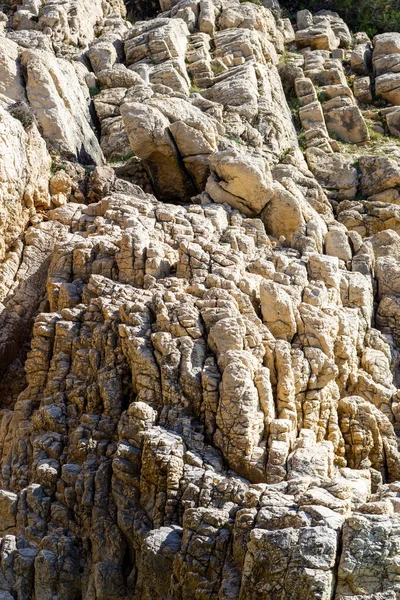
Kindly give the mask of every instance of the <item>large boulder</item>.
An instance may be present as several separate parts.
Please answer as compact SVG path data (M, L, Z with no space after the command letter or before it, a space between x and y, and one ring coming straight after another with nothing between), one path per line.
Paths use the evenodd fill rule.
M155 190L159 198L164 200L183 199L195 193L194 186L187 176L180 156L169 129L169 121L158 108L136 103L128 103L121 106L121 113L125 127L132 149L139 158L143 159L147 167Z
M399 161L387 156L377 156L371 155L362 157L359 162L361 173L361 190L365 196L371 196L400 185L400 166Z
M21 54L21 60L26 72L26 93L33 112L41 128L42 133L50 148L68 156L77 158L82 162L88 164L101 164L104 160L100 145L90 124L90 117L87 100L84 95L76 72L72 63L65 59L59 59L49 52L38 50L24 50Z
M372 102L372 93L371 80L369 76L359 77L354 80L353 89L356 100L362 103L366 103L368 104Z
M354 103L354 100L347 97L337 97L328 101L323 104L323 108L326 125L328 130L336 134L339 138L345 142L354 144L363 143L369 140L369 134L367 126L360 110Z
M393 73L389 72L391 73L386 73L376 78L375 83L375 90L377 95L380 96L392 104L396 105L400 105L400 73Z
M4 535L9 533L15 528L16 522L17 504L18 498L17 494L4 490L0 489L0 534Z
M216 203L226 203L247 215L254 216L260 213L271 198L272 192L272 179L265 158L254 156L250 156L233 151L225 151L213 154L210 160L212 172L207 182L206 190Z
M221 30L236 28L244 28L258 31L265 40L270 40L279 52L283 52L284 48L284 37L282 33L278 28L274 17L271 11L263 6L261 7L249 2L243 3L233 3L223 8L219 24Z
M329 18L324 17L320 17L317 22L313 21L313 24L304 29L299 29L296 33L295 39L296 43L299 48L310 48L314 50L332 50L339 47L341 41L336 36L331 26ZM301 24L309 24L305 22Z
M189 31L185 22L181 19L169 19L159 18L148 21L144 21L136 23L127 36L125 43L126 64L128 66L144 59L149 59L155 64L159 64L166 61L176 59L184 59L187 46L187 39L189 35Z
M390 107L386 109L383 109L382 113L385 117L387 126L391 135L395 137L400 137L400 108L396 107Z
M269 201L260 215L265 225L267 232L277 239L283 238L298 248L319 251L322 249L323 239L326 233L326 226L324 222L312 206L310 206L300 191L292 188L292 190L287 189L278 183L274 183Z
M102 41L100 40L93 44L92 44L87 53L87 56L89 59L94 72L97 74L102 71L106 69L111 69L117 60L117 51L114 44L109 41Z
M187 198L199 191L203 191L210 171L208 157L218 151L218 124L198 108L180 98L155 98L149 100L145 105L137 103L127 103L121 106L121 113L132 149L139 158L143 159L150 173L154 188L160 198ZM151 118L146 118L147 113Z
M388 33L379 34L375 36L373 40L374 52L374 61L379 57L392 54L400 54L400 33L396 32L386 32Z
M351 57L351 68L353 72L359 75L366 75L370 72L372 65L372 52L371 48L369 44L359 44L352 50Z
M339 153L332 153L328 154L318 148L309 148L306 152L306 159L311 172L313 173L317 180L323 187L335 192L336 199L341 200L354 198L357 192L358 178L357 170Z

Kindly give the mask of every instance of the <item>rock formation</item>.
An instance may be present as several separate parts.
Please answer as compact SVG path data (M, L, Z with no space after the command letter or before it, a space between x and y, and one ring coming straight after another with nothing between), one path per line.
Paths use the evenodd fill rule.
M400 600L399 556L400 536L400 265L400 157L399 34L390 32L370 38L349 30L337 13L300 11L294 24L282 16L277 3L234 0L62 0L7 0L0 11L0 600Z

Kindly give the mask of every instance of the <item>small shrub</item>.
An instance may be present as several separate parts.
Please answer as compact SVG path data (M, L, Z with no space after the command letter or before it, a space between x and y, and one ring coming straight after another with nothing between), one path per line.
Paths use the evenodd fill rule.
M235 142L235 143L240 145L244 145L242 140L239 138L235 136L230 136L230 139Z
M32 123L36 122L35 117L30 107L26 102L22 101L18 101L9 108L9 112L15 119L19 120L25 129L29 127Z
M329 100L330 98L326 92L325 91L318 88L317 89L317 97L319 101L321 103Z
M322 9L326 9L338 12L352 31L364 31L371 37L379 33L394 31L399 31L400 25L400 0L281 0L280 4L286 16L294 19L297 11L303 9L308 9L314 13Z
M55 156L53 154L52 158L51 175L54 176L57 172L61 170L66 171L68 167L67 163L63 163L63 162L60 163L55 160Z
M298 141L300 148L303 152L307 150L307 142L305 134L305 132L300 132L298 135Z
M212 63L211 66L211 68L214 74L220 74L224 72L226 72L225 71L224 67L220 64L216 63Z
M90 97L92 97L92 98L100 94L100 90L101 91L99 87L96 86L94 87L89 88Z
M300 105L300 101L297 97L293 97L288 100L288 105L293 115L294 114L298 114L301 104Z
M124 163L128 162L128 161L136 156L136 155L132 150L131 152L127 154L124 156L116 155L112 155L109 160L109 163L112 165Z

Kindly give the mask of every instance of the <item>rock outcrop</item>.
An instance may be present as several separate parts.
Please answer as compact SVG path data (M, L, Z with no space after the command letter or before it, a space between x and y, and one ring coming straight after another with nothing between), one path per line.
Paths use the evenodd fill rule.
M300 11L294 26L280 15L278 3L231 0L167 0L124 3L120 0L27 0L3 3L0 20L0 600L399 600L400 424L400 160L397 85L400 34L352 35L337 13Z

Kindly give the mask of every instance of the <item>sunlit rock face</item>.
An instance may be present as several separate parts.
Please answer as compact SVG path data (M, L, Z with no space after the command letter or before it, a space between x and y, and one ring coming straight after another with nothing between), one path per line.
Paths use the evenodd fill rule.
M25 0L0 6L0 600L399 600L400 425L399 362L400 324L400 124L396 87L399 34L387 32L371 40L362 32L351 32L337 13L300 11L291 23L275 2L244 2L237 0L167 0L125 3L120 0Z

